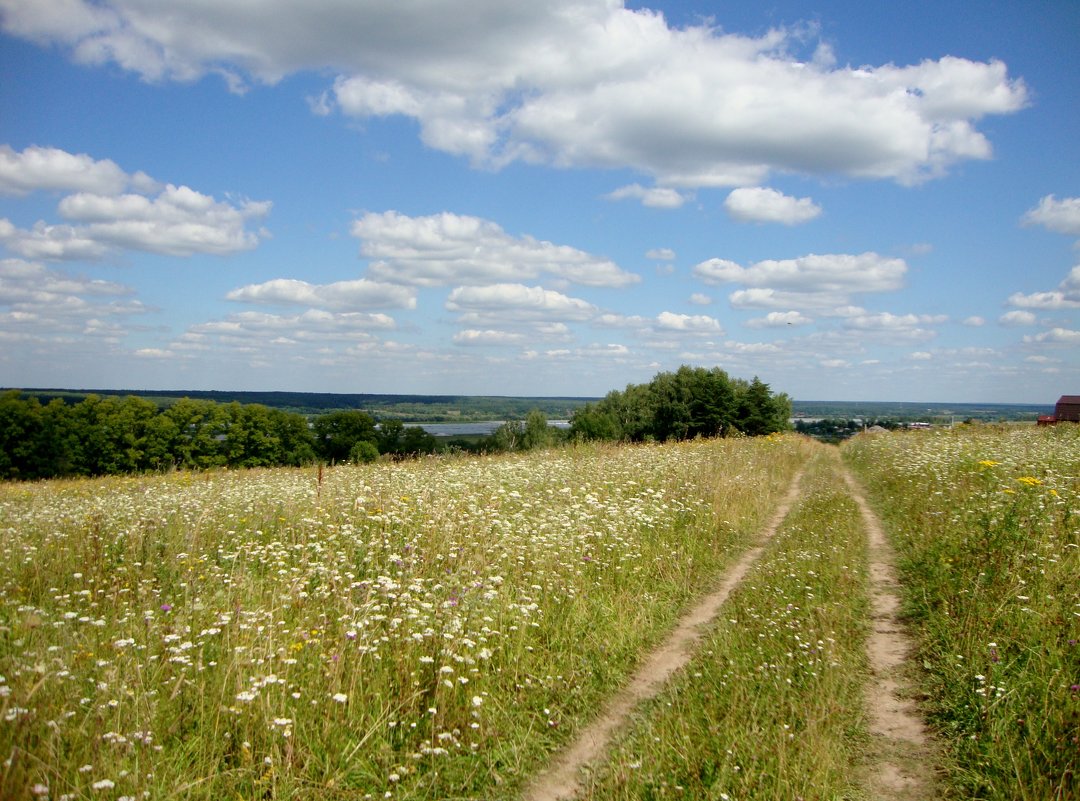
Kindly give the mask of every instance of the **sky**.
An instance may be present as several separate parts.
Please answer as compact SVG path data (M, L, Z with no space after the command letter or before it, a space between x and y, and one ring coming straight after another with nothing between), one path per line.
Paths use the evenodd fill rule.
M138 390L183 389L597 397L688 363L762 381L798 400L872 400L1049 404L1080 389L1080 7L1075 0L729 3L704 0L307 0L0 0L0 386Z

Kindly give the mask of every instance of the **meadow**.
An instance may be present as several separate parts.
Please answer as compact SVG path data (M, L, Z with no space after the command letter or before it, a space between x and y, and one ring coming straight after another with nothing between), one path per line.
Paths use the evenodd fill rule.
M861 477L898 552L907 618L919 643L913 679L917 682L924 710L946 749L943 770L956 798L1037 801L1080 798L1080 426L1062 425L1047 429L1030 426L966 426L951 430L856 438L843 447L845 458Z
M589 445L475 459L450 457L325 468L219 471L0 485L0 799L511 799L578 733L678 619L755 541L797 474L803 474L796 504L709 628L690 664L641 708L582 789L586 799L864 799L873 757L864 704L867 676L867 540L839 458L859 476L898 553L906 617L919 646L909 675L943 751L939 771L953 799L1075 799L1080 742L1080 427L973 426L956 429L859 436L837 449L794 435L629 446Z
M511 798L522 781L575 732L693 598L701 593L760 526L813 445L794 436L650 446L582 447L526 455L303 469L232 471L2 485L0 493L0 798L380 798Z

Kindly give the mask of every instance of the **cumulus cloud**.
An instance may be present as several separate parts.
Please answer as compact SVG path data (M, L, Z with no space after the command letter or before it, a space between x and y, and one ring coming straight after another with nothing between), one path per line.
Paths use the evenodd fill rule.
M1054 327L1054 328L1036 335L1029 335L1024 337L1024 342L1033 343L1068 344L1069 345L1080 345L1080 331L1061 327Z
M773 171L890 179L911 183L942 175L955 161L989 158L992 146L975 125L987 115L1014 113L1028 102L1026 87L999 61L978 62L951 56L910 65L838 66L802 27L774 29L755 37L726 33L708 23L672 29L660 13L606 0L550 0L544 3L432 0L422 5L366 0L296 4L290 0L266 0L255 13L248 3L224 0L208 11L202 0L176 0L160 7L133 0L3 0L2 27L7 34L68 48L76 60L88 64L114 63L149 80L189 81L214 72L239 91L252 81L271 83L302 69L339 76L312 107L359 117L403 115L416 120L426 145L496 167L515 161L570 167L630 168L653 177L661 187L741 186L760 184Z
M963 322L964 325L972 327L980 327L986 324L985 318L976 315L967 317Z
M243 200L236 203L218 200L185 186L161 185L141 172L130 176L109 160L95 160L83 154L75 155L53 148L28 148L20 153L0 146L0 191L21 195L37 190L76 190L59 201L58 212L67 222L54 225L41 220L28 229L18 228L8 220L0 220L0 240L11 252L30 259L67 260L95 260L114 250L132 250L186 257L198 253L223 255L254 248L267 233L247 228L269 214L272 203Z
M339 313L311 309L297 315L282 315L251 311L239 312L224 319L198 324L188 329L191 334L204 336L209 335L232 343L249 342L260 344L277 340L279 344L300 342L317 343L340 340L350 341L369 338L372 330L389 330L395 327L395 321L387 315L377 313L343 312Z
M135 291L126 285L69 274L36 262L19 259L2 259L0 263L0 330L15 332L25 341L103 335L116 340L126 331L115 322L151 311L134 297Z
M645 254L646 258L665 261L673 261L676 257L675 251L669 248L656 248L648 250Z
M734 219L742 222L779 223L790 226L807 222L819 216L822 210L809 197L799 198L788 196L774 189L759 187L741 187L732 191L727 197L724 203L725 210Z
M0 145L0 193L21 196L36 191L83 191L110 195L121 193L131 186L151 191L156 183L142 172L130 176L111 160L96 160L85 154L72 154L56 148L31 146L18 153L7 145Z
M581 321L591 319L597 312L596 307L586 301L537 286L527 286L520 284L496 284L485 286L468 286L455 288L449 295L445 305L448 310L462 313L461 320L470 324L482 321L501 323L568 321Z
M1001 315L999 319L1000 323L1007 326L1029 326L1035 324L1037 320L1036 315L1031 312L1023 310L1014 310Z
M663 187L656 187L648 188L635 183L615 190L606 196L609 200L638 199L645 206L655 208L679 208L689 199L677 190Z
M712 317L705 315L690 315L680 314L664 311L657 316L656 327L661 330L696 334L723 335L724 331L719 321Z
M527 339L523 334L489 329L485 330L467 329L454 334L453 341L454 345L477 346L500 346L521 344Z
M416 307L415 291L411 288L397 284L382 283L364 279L335 282L329 284L317 285L296 279L274 279L263 283L247 285L230 291L226 296L228 300L250 303L274 305L296 305L333 310L385 308L412 309Z
M1053 195L1049 195L1042 198L1037 206L1026 212L1021 219L1025 225L1039 225L1055 232L1073 236L1080 236L1080 197L1070 197L1059 200Z
M694 305L706 306L711 305L713 301L711 297L703 293L692 293L689 299L689 302Z
M862 254L814 254L787 260L765 260L746 267L726 259L710 259L693 267L693 274L705 283L717 285L728 283L740 284L748 288L734 291L728 298L738 308L757 308L789 311L811 309L844 317L850 310L850 298L855 294L893 291L901 287L908 267L902 259L883 257L868 251Z
M546 274L584 286L623 287L638 282L640 277L624 270L613 262L572 247L539 240L529 236L513 237L492 221L446 212L424 217L409 217L393 210L382 213L368 213L353 223L352 234L361 240L360 254L371 261L368 273L380 281L418 286L477 285L495 282L504 283L535 279Z
M808 317L797 311L787 311L785 312L771 312L763 317L749 320L746 324L752 328L778 328L786 326L804 326L813 322L812 318Z
M1033 309L1054 310L1080 308L1080 265L1076 265L1056 290L1032 293L1031 294L1015 293L1008 298L1007 304L1022 309Z
M856 315L844 319L844 328L858 332L863 336L879 335L890 340L903 340L914 341L930 339L937 335L935 330L923 326L942 324L948 320L946 315L922 315L910 314L898 315L886 312Z

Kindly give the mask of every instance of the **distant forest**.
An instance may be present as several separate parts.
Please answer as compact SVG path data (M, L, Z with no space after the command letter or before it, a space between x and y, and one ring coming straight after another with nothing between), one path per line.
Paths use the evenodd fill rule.
M392 415L377 417L365 410L334 408L310 416L260 403L222 402L200 397L171 398L164 404L148 397L10 390L0 394L0 479L29 479L237 467L297 466L319 462L369 462L381 457L400 458L431 453L440 447L487 451L512 451L554 446L569 440L658 441L733 435L761 435L790 428L791 403L785 394L774 395L768 386L756 378L749 382L728 377L722 370L683 367L674 373L659 373L649 384L631 385L593 402L582 399L545 399L547 407L569 417L569 429L549 427L546 411L533 403L522 416L507 420L490 436L469 442L449 440L439 444L431 434ZM484 398L468 409L471 415L482 409L505 412L529 406L535 399L511 399L514 403L494 407ZM417 402L413 396L391 396L408 405ZM249 396L292 395L288 393L243 393Z
M530 411L539 410L550 419L569 420L575 410L602 399L594 397L540 397L281 392L171 390L51 389L28 388L19 390L25 398L35 397L43 405L57 398L70 405L81 401L91 394L103 397L135 396L152 402L163 409L184 398L226 403L256 404L310 416L341 410L363 410L378 420L397 419L407 423L442 423L513 420L522 420ZM971 420L982 421L1034 421L1041 414L1053 414L1055 397L1044 404L937 403L881 401L833 401L791 400L794 418L828 418L836 420L878 420L943 422Z

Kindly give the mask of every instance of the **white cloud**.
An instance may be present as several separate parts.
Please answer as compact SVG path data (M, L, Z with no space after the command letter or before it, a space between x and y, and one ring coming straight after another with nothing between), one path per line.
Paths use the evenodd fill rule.
M1025 225L1039 225L1055 232L1073 236L1080 236L1080 197L1070 197L1059 200L1053 195L1049 195L1042 198L1036 207L1026 212L1021 219Z
M778 328L786 326L806 326L814 321L810 318L797 311L788 311L786 312L770 312L765 317L757 318L747 321L747 326L753 328Z
M382 213L367 213L353 224L352 233L361 240L361 255L371 260L369 274L382 281L419 286L472 285L513 282L549 275L586 286L625 287L641 279L608 260L565 245L558 245L529 236L513 237L492 221L446 212L424 217L410 217L394 211Z
M709 296L703 293L694 293L689 297L689 302L694 305L706 306L713 304L713 299Z
M1080 265L1073 267L1069 274L1054 291L1037 292L1029 294L1015 293L1008 298L1007 304L1023 309L1031 309L1054 310L1080 308Z
M142 172L130 176L111 160L96 160L85 154L74 154L52 147L31 146L18 153L7 145L0 145L0 194L24 195L36 191L64 191L87 192L109 195L119 194L130 187L152 192L157 184Z
M331 310L389 308L412 309L416 307L415 291L411 288L397 284L382 283L364 279L336 282L317 286L298 279L274 279L263 283L248 285L230 291L226 296L228 300L252 303L286 305L298 305Z
M309 346L326 342L365 340L371 337L369 332L394 329L395 321L387 315L378 313L347 312L337 313L319 310L308 310L298 315L281 315L249 311L230 315L224 319L198 324L189 328L189 333L199 336L216 336L221 341L235 345L240 343L260 347L268 343L285 344L304 342Z
M669 248L655 248L647 251L645 255L648 259L667 261L673 261L676 257L675 251Z
M1033 336L1029 335L1024 337L1024 341L1030 343L1048 343L1057 344L1080 345L1080 331L1059 327L1055 327L1047 331Z
M175 0L163 6L139 0L4 0L3 29L9 34L69 48L78 61L91 64L115 63L150 80L190 81L210 72L220 74L238 91L250 80L272 82L300 70L337 73L339 77L315 106L361 117L401 114L416 119L427 145L495 166L519 160L558 166L634 168L666 187L753 185L774 171L844 175L914 182L942 174L955 161L990 157L990 144L974 125L986 115L1015 112L1026 104L1026 88L999 61L979 62L948 56L907 66L838 66L802 27L774 29L756 37L725 33L710 23L671 29L661 14L608 0L551 0L543 3L431 0L421 5L365 0L297 4L291 0L267 0L258 6L227 0L209 7L201 0Z
M859 332L861 336L880 336L888 340L897 340L918 341L932 338L936 335L935 331L924 326L941 324L949 319L943 315L919 315L913 314L897 315L886 312L857 315L845 319L844 328Z
M254 248L267 232L249 230L248 225L269 215L272 203L244 200L237 203L220 201L185 186L160 185L141 172L129 176L109 160L100 161L52 148L28 148L21 153L0 147L0 190L22 195L34 190L81 190L60 199L57 212L68 222L56 224L39 221L29 229L18 228L7 219L0 220L0 240L8 250L25 258L57 260L96 260L115 250L132 250L186 257L197 253L223 255ZM137 191L123 193L128 187Z
M499 346L520 344L526 340L524 334L487 329L487 330L466 329L454 335L453 342L457 345L466 345Z
M774 189L758 187L741 187L732 191L724 202L725 209L732 218L742 222L770 222L788 225L795 225L807 222L819 216L822 210L809 197L799 198L788 196Z
M914 361L930 361L934 359L933 354L925 351L916 351L909 354L909 358Z
M641 201L644 206L655 208L679 208L687 201L688 197L674 189L662 187L647 188L635 183L631 185L624 186L609 193L606 198L612 200L637 199Z
M999 322L1004 325L1009 326L1029 326L1035 324L1037 320L1036 315L1031 312L1022 310L1014 310L1001 315Z
M970 316L963 321L964 326L976 327L980 327L986 324L985 318L978 316Z
M519 284L496 284L482 287L473 286L459 287L452 290L446 302L447 310L463 313L461 319L468 324L485 322L489 324L515 324L524 322L581 321L591 319L597 312L596 307L586 301L536 286L531 287Z
M700 263L693 268L693 275L709 284L738 283L750 288L733 292L729 297L733 306L740 308L763 308L789 311L810 309L835 316L847 316L851 298L853 294L886 292L901 288L908 265L901 259L884 257L870 252L856 255L844 254L809 255L788 260L765 260L746 267L725 259L713 259Z
M664 311L657 316L656 327L661 330L696 334L723 335L723 329L718 320L706 315L690 315L680 314Z
M135 298L133 288L117 283L71 275L35 262L18 259L2 259L0 263L0 330L17 334L20 341L70 341L72 337L104 336L116 341L127 333L117 322L152 311Z

